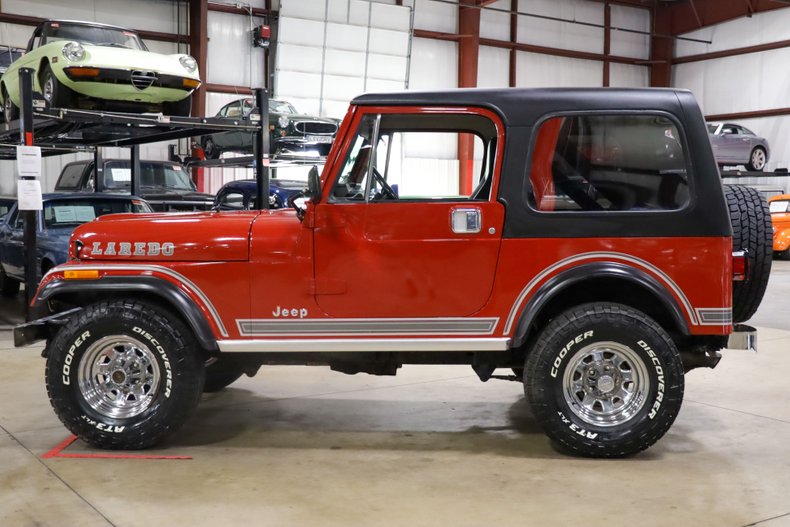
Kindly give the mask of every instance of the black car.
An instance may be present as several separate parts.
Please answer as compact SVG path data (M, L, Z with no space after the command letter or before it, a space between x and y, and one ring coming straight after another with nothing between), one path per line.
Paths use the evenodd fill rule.
M155 211L181 211L210 210L213 204L214 195L198 192L187 170L178 163L166 161L140 161L140 188L139 195L149 203ZM63 168L55 187L55 192L95 191L96 187L94 164L93 160L83 160L70 163ZM131 165L129 160L105 159L103 163L103 175L99 191L129 194L131 190Z
M319 157L324 157L328 154L339 126L339 120L331 118L324 118L299 114L291 104L285 101L270 99L269 107L270 155L293 155ZM248 131L229 131L203 136L200 142L207 159L218 159L223 152L253 153L254 134ZM226 105L217 113L217 117L231 118L249 120L254 108L254 99L244 98L232 102Z

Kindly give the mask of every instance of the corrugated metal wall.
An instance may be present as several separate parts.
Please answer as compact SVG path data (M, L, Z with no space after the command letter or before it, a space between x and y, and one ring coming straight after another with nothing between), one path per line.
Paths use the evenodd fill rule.
M790 83L790 47L773 50L682 64L673 67L673 86L690 89L696 96L705 114L711 115L790 107L789 87ZM787 40L790 23L790 9L782 9L730 21L686 34L686 36L713 41L709 44L680 41L676 43L675 56L681 57ZM772 150L767 169L790 167L790 119L786 116L751 119L743 119L736 121L758 134L767 138Z

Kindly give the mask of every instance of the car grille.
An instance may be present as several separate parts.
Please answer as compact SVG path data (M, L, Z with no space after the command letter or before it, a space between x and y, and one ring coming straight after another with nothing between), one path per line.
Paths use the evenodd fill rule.
M131 82L134 87L140 90L143 90L151 86L157 79L156 73L149 71L136 71L131 72Z
M335 134L337 131L337 126L333 123L329 123L310 121L301 121L294 124L294 128L299 132L305 134Z

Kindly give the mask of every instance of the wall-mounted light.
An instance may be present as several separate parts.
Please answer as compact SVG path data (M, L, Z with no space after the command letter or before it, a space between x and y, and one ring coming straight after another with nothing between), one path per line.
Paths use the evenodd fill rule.
M252 43L254 47L268 48L269 46L271 33L270 26L264 25L255 27L252 31Z

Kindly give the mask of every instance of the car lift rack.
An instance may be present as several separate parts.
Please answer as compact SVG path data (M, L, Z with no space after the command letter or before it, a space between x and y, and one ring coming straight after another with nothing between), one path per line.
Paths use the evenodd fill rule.
M76 152L94 153L98 162L101 147L131 147L131 189L133 194L139 194L139 176L140 170L139 145L227 131L248 131L255 134L253 163L257 184L257 201L260 209L268 209L269 201L262 196L269 196L269 138L268 127L269 115L268 94L265 89L254 89L258 111L257 117L243 120L213 117L181 117L158 114L133 114L75 109L46 108L43 99L33 91L33 68L21 68L19 72L20 92L20 120L0 125L0 159L16 159L16 145L41 146L43 156L59 155ZM37 287L36 250L36 211L21 211L24 223L26 319L30 319L30 306ZM229 161L222 166L232 166Z

